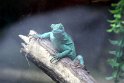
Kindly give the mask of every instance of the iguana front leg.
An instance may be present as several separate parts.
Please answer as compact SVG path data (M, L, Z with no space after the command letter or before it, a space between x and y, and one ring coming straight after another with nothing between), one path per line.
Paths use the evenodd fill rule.
M49 38L50 37L50 33L52 32L48 32L41 34L36 34L32 36L36 38L42 38L40 39L45 38Z
M50 61L52 64L55 60L55 64L57 62L62 58L68 55L71 51L72 50L68 49L62 52L63 53L58 53L54 56L53 57Z

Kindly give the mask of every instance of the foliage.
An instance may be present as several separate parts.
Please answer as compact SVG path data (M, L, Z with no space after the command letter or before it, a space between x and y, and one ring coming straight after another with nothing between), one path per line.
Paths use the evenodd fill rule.
M114 80L115 83L119 83L119 80L124 78L124 23L123 19L124 9L124 0L121 0L117 3L115 3L111 5L114 9L109 11L111 12L110 13L114 14L113 15L113 20L109 20L107 21L111 24L110 25L111 28L107 30L107 32L111 32L115 33L115 34L120 36L120 38L116 40L110 40L110 43L115 46L116 46L116 49L113 51L108 52L113 55L113 58L112 59L108 59L108 63L110 64L114 71L113 72L111 77L107 77L107 80L115 79Z

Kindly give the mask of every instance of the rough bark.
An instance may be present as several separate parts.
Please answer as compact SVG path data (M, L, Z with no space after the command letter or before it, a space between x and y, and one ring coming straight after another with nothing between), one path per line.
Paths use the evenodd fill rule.
M23 43L22 44L23 48L21 48L21 51L26 53L26 55L25 56L41 69L49 76L55 81L58 83L96 83L96 82L90 74L85 70L81 68L74 67L74 63L68 58L64 58L59 61L60 62L55 63L51 63L50 61L53 56L56 52L53 47L49 40L43 39L42 40L40 39L32 38L31 34L36 34L36 32L32 30L31 30L28 36L20 35L18 36L25 42Z

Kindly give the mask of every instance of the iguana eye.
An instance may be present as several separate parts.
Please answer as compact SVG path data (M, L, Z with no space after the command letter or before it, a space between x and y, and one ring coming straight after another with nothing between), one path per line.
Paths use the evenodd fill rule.
M62 30L65 28L61 27L58 29Z
M58 28L62 30L63 28L62 27Z

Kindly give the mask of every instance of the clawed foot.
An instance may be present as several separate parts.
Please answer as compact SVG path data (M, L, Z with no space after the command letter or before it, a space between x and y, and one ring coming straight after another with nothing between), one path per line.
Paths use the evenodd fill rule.
M36 34L33 35L28 35L29 37L29 41L30 43L31 39L38 39L36 40L41 39L43 39Z
M85 66L78 63L74 63L72 64L73 68L79 68L84 69Z
M29 35L29 41L30 43L31 39L35 38L35 39L39 38L35 35L37 34L31 35L29 33L28 37Z
M90 73L87 69L85 65L78 64L76 63L77 64L74 63L73 62L72 67L76 69L76 68L80 68L86 71L88 72L86 73Z
M61 59L57 56L54 56L50 61L52 63L56 63Z

